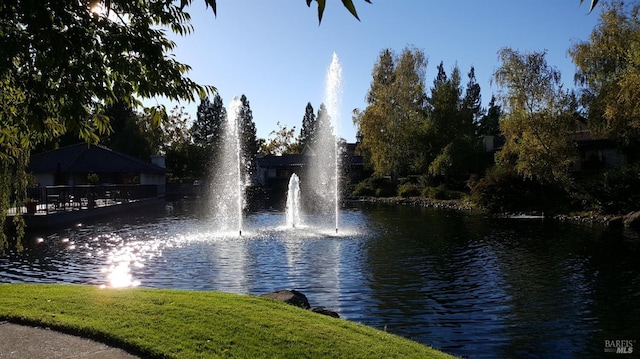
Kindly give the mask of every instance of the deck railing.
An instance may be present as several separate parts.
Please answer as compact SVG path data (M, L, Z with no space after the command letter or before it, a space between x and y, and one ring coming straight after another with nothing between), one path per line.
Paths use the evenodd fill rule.
M44 214L109 206L136 201L143 199L157 197L157 185L79 185L77 186L51 186L31 188L27 190L28 199L23 213Z

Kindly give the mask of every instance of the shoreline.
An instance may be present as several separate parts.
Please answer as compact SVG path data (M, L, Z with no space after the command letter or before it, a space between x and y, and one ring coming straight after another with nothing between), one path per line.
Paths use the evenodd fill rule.
M640 235L640 211L622 215L603 214L594 212L574 213L559 213L549 216L542 212L500 213L490 213L480 208L476 207L467 201L454 199L446 200L436 200L424 197L379 197L364 196L360 197L347 197L344 202L356 202L378 203L392 205L399 205L452 210L464 212L471 212L493 216L497 218L504 218L516 216L529 216L539 218L550 219L582 225L593 225L613 229L627 229L633 231L636 235Z

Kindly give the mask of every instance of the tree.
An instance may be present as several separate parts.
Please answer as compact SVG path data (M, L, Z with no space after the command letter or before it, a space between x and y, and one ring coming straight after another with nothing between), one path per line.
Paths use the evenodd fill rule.
M317 119L314 113L314 109L309 101L305 109L305 115L303 116L302 123L298 140L299 147L302 149L307 146L312 144L313 137L318 125Z
M354 118L357 123L359 132L362 136L361 150L368 153L375 172L382 175L391 174L395 176L407 174L415 164L419 138L418 134L424 121L424 110L426 97L424 91L424 75L428 60L420 49L405 48L399 57L387 48L381 52L372 72L373 79L366 98L367 106L363 112Z
M321 103L317 115L317 125L315 130L313 134L312 141L313 149L317 151L321 148L326 148L333 149L336 139L334 133L334 129L332 124L332 120L324 103ZM321 159L325 156L320 155Z
M453 163L450 157L451 153L451 143L455 140L458 135L461 122L461 116L460 112L461 104L461 95L462 93L460 72L457 66L453 68L451 76L447 76L443 63L438 64L438 72L431 88L431 92L428 101L428 120L426 125L425 138L422 142L428 146L424 150L424 154L428 167L428 171L432 176L447 175Z
M184 144L191 143L192 141L189 124L192 122L189 114L185 112L184 106L175 106L169 113L167 118L159 128L161 131L158 137L158 143L159 153L165 153L167 149ZM147 111L145 115L150 116ZM149 120L144 123L148 124Z
M191 135L195 144L205 147L210 146L214 147L220 144L221 138L223 135L225 123L227 120L227 112L220 95L216 92L212 103L208 97L204 97L197 109L197 117L191 128Z
M239 131L241 138L241 147L243 150L243 162L246 166L246 177L250 177L251 174L255 172L255 160L259 150L259 143L256 134L256 126L253 120L253 116L249 101L245 95L243 94L240 99L242 105L239 111L239 124L240 128Z
M157 140L153 137L158 133L152 128L145 128L146 118L135 111L129 106L121 102L117 102L105 108L105 115L109 117L110 121L111 131L100 136L100 142L113 150L121 152L142 159L147 159L152 155L158 153L159 150Z
M274 130L270 132L270 139L264 141L259 151L262 155L273 155L278 156L291 153L291 147L294 143L295 130L295 126L289 130L286 126L282 126L279 121L277 122L278 130Z
M31 149L38 144L70 132L89 142L97 142L100 135L109 132L109 120L102 109L119 101L133 107L140 103L140 98L163 96L173 100L193 100L195 93L211 91L213 87L199 85L185 76L190 66L177 62L170 54L176 45L166 37L163 26L182 34L192 31L188 15L179 3L160 1L138 3L122 0L109 0L107 13L93 11L96 1L5 0L0 5L0 82L2 86L0 138L0 149L2 160L3 193L12 193L19 208L25 200L24 171ZM0 223L4 224L8 200L0 202ZM161 120L161 115L156 111L151 118L157 125ZM3 230L0 236L0 247L4 247L6 240Z
M466 88L464 97L462 101L463 121L467 126L472 127L479 121L484 112L482 106L481 88L476 79L474 66L472 66L468 74L468 82Z
M425 75L427 64L427 58L422 50L406 47L401 53L396 63L395 75L396 81L394 85L395 101L394 105L395 125L397 133L393 134L397 143L396 154L400 160L396 170L398 175L406 175L420 170L420 161L416 159L420 153L419 144L422 140L420 135L426 119L426 106L427 98L425 90Z
M482 150L477 133L477 123L483 112L481 105L481 89L475 78L475 71L472 66L468 74L468 81L464 93L461 84L460 71L456 65L453 69L450 76L446 76L442 61L438 67L438 74L434 82L429 99L429 114L426 127L425 142L429 144L425 157L430 160L428 167L428 173L433 177L442 177L447 185L454 184L458 185L460 181L464 180L472 173L478 171Z
M500 125L500 130L504 134L506 143L499 154L501 162L514 164L518 173L526 178L531 178L547 183L566 180L570 166L575 157L575 149L570 134L575 125L574 121L577 108L575 97L563 89L560 72L546 63L546 51L527 53L520 53L509 48L503 48L498 53L501 65L493 75L499 89L499 97L502 101L504 112Z
M479 119L478 134L481 136L496 136L500 133L499 122L502 111L501 107L496 102L496 97L492 95L487 112Z
M202 178L205 166L208 163L209 159L201 148L193 143L190 128L191 117L185 112L184 107L175 106L170 112L167 119L163 123L161 127L155 130L161 132L156 136L160 153L165 155L166 166L169 171L169 181L178 182L186 180L189 182L197 178Z
M387 175L394 169L395 165L392 156L393 143L391 141L391 133L388 120L391 109L390 104L393 97L392 92L392 86L395 81L395 61L393 52L389 49L384 49L380 54L378 59L372 71L372 81L366 97L367 106L358 117L354 117L358 127L358 132L362 134L361 151L368 153L375 172L379 174Z
M620 2L606 4L600 16L599 24L594 28L589 40L575 44L569 52L578 68L576 83L583 86L582 99L588 111L589 128L601 137L615 139L623 146L640 137L640 81L640 28L640 5L626 6Z

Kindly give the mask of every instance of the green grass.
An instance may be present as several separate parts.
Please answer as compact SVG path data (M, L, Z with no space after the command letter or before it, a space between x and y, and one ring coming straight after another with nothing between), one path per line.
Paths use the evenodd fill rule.
M0 284L0 320L39 325L99 340L145 357L166 358L418 358L450 358L451 356L406 339L342 319L331 318L269 299L228 293L146 289L103 289L91 286L28 284Z

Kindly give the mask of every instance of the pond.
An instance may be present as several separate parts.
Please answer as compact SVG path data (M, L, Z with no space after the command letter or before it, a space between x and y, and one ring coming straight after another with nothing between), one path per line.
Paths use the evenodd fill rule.
M139 216L126 215L98 223L80 225L43 235L29 234L30 244L23 253L9 253L0 258L0 282L72 283L119 287L138 286L143 287L234 292L241 294L260 294L283 288L298 289L308 296L312 306L322 306L335 311L343 318L388 331L460 356L473 358L520 357L598 358L615 355L615 340L631 340L635 346L640 333L640 241L630 233L533 218L494 218L465 212L363 203L350 204L340 212L340 231L322 229L322 218L303 217L303 225L286 228L284 213L271 211L256 212L246 215L244 233L221 233L188 202L178 202L148 211Z

